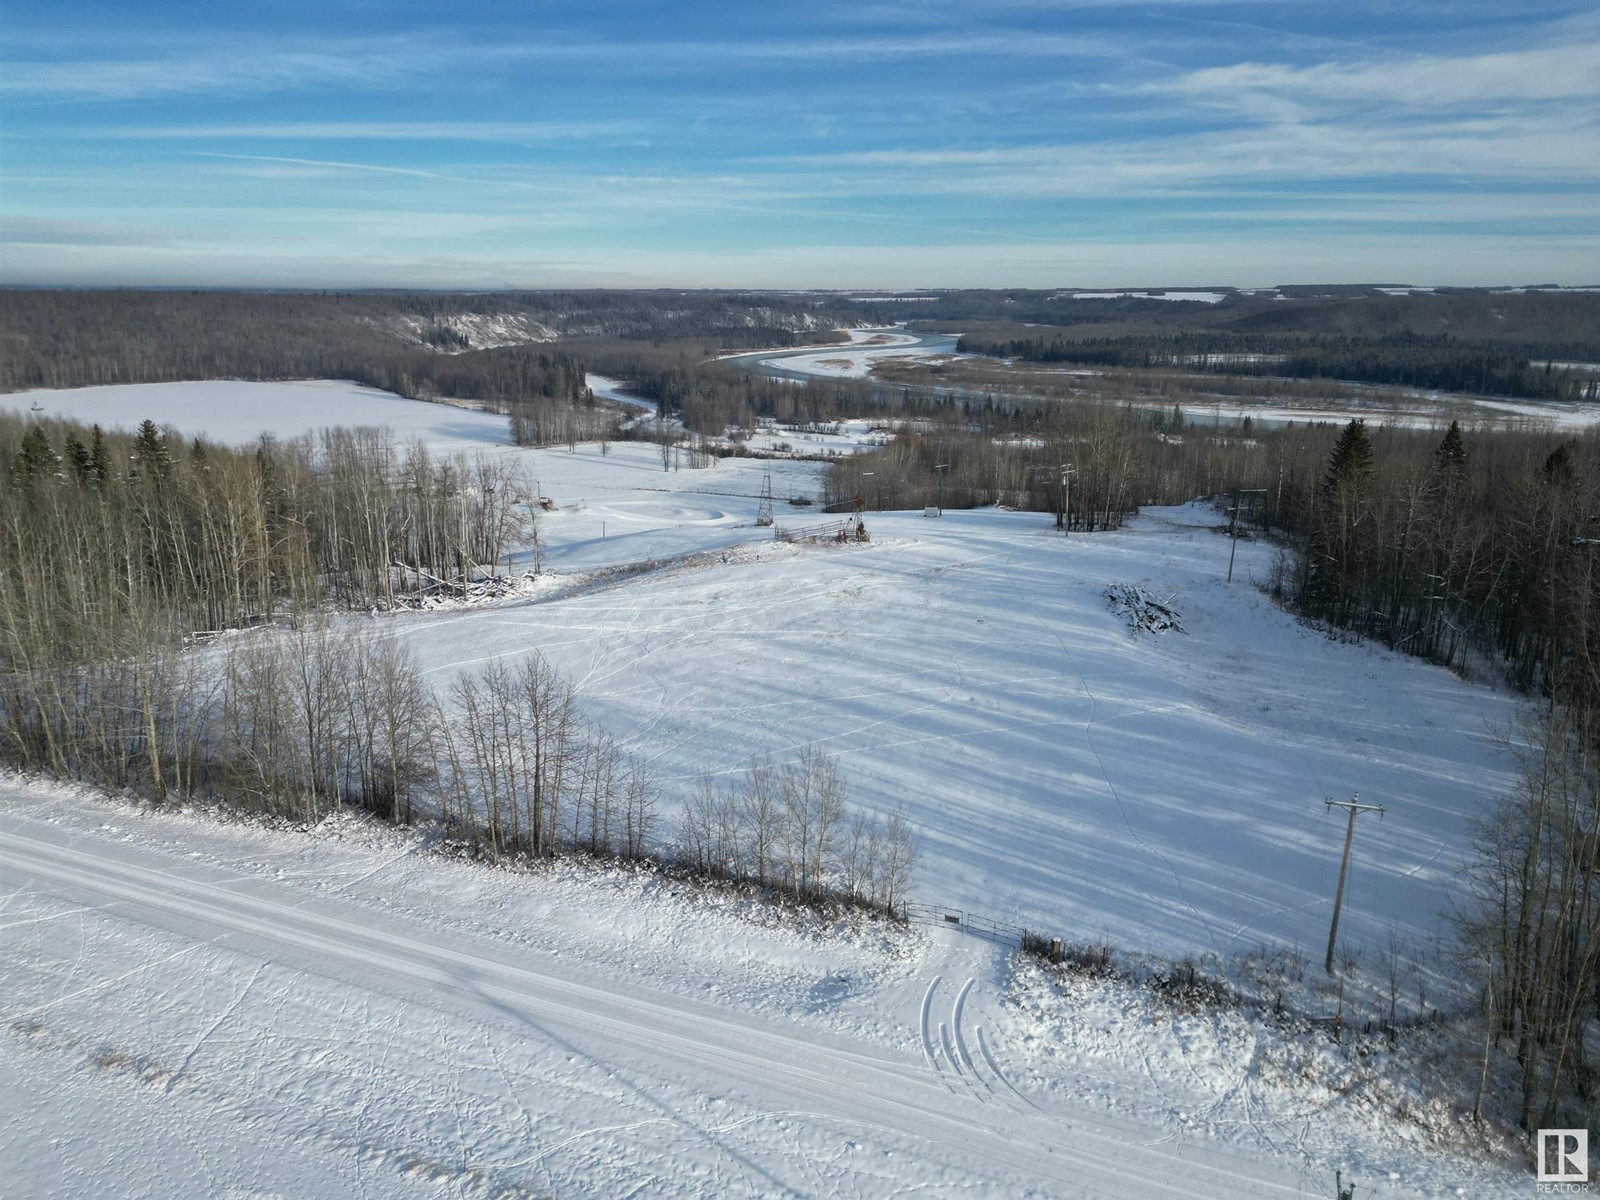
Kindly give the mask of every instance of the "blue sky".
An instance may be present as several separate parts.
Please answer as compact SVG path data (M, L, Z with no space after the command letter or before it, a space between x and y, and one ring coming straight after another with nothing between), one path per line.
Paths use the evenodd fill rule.
M1556 4L1155 0L741 4L301 2L230 5L194 0L66 0L0 12L0 281L13 283L484 287L639 286L831 287L1264 285L1298 282L1600 283L1600 6Z

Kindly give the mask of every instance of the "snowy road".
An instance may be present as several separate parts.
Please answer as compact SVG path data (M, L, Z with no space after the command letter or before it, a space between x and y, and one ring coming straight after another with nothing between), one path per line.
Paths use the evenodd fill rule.
M6 905L5 1059L23 1084L10 1092L0 1153L36 1173L30 1194L254 1194L497 1195L866 1195L1271 1196L1303 1195L1283 1169L1206 1145L1150 1144L1154 1133L1019 1092L1002 1067L1006 1053L970 1015L993 968L993 949L952 936L878 997L916 1029L915 1049L862 1025L827 1028L800 1012L774 1014L678 994L637 971L628 978L541 948L537 936L513 945L463 928L446 912L426 923L293 877L74 822L40 821L8 807L0 874ZM53 1150L76 1105L120 1126L133 1160L102 1145L83 1161ZM22 935L78 927L72 970L37 971L56 939ZM208 1146L204 1172L192 1174L188 1157ZM358 1052L377 1030L379 1054ZM222 996L212 1013L198 992Z

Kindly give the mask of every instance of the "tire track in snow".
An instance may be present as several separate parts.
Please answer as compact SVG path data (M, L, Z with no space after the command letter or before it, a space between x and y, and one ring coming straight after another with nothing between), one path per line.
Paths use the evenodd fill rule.
M975 977L968 977L952 1000L950 1022L939 1022L937 1040L933 1030L932 1006L937 987L944 977L936 974L925 991L921 1006L921 1041L925 1060L954 1093L954 1089L941 1062L941 1053L978 1103L990 1104L997 1100L1007 1109L1021 1111L1019 1104L1036 1113L1043 1111L1015 1087L998 1066L986 1043L982 1026L973 1031L979 1047L979 1056L988 1069L987 1074L978 1067L978 1060L971 1052L964 1030L968 1000L977 981ZM998 1091L990 1075L1009 1092L1009 1096Z
M12 831L0 845L0 867L69 898L90 894L106 898L122 919L142 921L194 941L165 963L213 943L218 930L242 936L229 952L251 954L347 985L353 972L360 988L470 1020L613 1056L622 1054L635 1070L667 1069L674 1084L695 1087L708 1078L753 1098L761 1109L789 1109L811 1120L838 1122L938 1148L1020 1190L1058 1185L1066 1171L1094 1195L1183 1197L1294 1196L1268 1164L1242 1161L1220 1148L1199 1154L1127 1153L1138 1141L1134 1128L1077 1112L1070 1123L1045 1113L1015 1113L1005 1122L982 1119L983 1108L963 1094L948 1096L911 1063L869 1048L809 1039L776 1022L638 987L620 988L539 956L508 958L503 948L455 938L435 926L398 930L379 913L296 893L284 882L260 876L243 882L249 891L194 875L184 862L154 867L117 846L38 840ZM715 1138L716 1129L645 1096L689 1136ZM924 993L925 1045L930 1045L934 984ZM723 1167L740 1165L738 1149L722 1146ZM255 1104L229 1091L219 1098L225 1104Z
M926 988L920 1008L920 1034L923 1053L929 1067L937 1071L937 1066L929 1033L930 1013L932 998L941 976L935 975Z
M1015 1086L998 1065L990 1049L982 1026L977 1026L975 1034L981 1056L995 1076L1019 1101L1035 1111L1040 1111L1038 1106Z
M962 986L953 1003L951 1025L955 1048L960 1063L964 1065L967 1078L974 1086L973 1091L982 1101L996 1095L994 1087L977 1069L962 1032L962 1025L966 1001L976 981L974 977L969 977ZM979 1093L976 1086L981 1084L985 1092Z

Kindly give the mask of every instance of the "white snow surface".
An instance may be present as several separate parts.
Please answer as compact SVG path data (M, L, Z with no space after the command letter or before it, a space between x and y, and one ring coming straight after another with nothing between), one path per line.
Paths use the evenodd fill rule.
M996 946L947 930L930 933L793 915L625 870L559 864L534 874L491 870L426 854L422 837L338 817L309 832L282 832L179 813L160 813L0 778L0 887L6 896L0 1039L0 1152L8 1196L570 1197L967 1196L1227 1199L1326 1195L1336 1167L1367 1185L1363 1197L1504 1196L1525 1182L1511 1170L1445 1150L1320 1083L1297 1088L1270 1070L1285 1053L1339 1071L1305 1047L1273 1046L1237 1014L1175 1014L1113 987L1061 998L1030 968L1016 976Z
M632 395L625 391L622 381L588 372L585 377L585 385L598 397L610 400L628 406L654 412L657 408L655 402Z
M449 452L510 444L509 423L505 417L446 404L408 399L348 381L259 382L226 380L104 386L61 390L43 390L0 395L0 405L27 414L37 406L46 417L76 420L131 431L150 418L159 426L173 425L187 436L204 435L224 445L248 445L266 431L280 438L291 438L332 426L387 426L401 444L421 437L436 451Z
M460 669L539 650L576 684L584 709L660 772L670 796L686 795L702 772L734 779L757 754L784 761L813 745L839 757L856 803L885 812L903 804L924 846L917 896L1079 940L1104 934L1120 946L1178 954L1238 954L1265 942L1314 947L1325 939L1343 826L1323 805L1357 792L1389 813L1363 825L1341 928L1351 946L1377 946L1393 928L1408 939L1432 936L1469 838L1468 822L1510 784L1514 765L1492 731L1515 720L1514 698L1375 647L1335 642L1280 611L1254 586L1270 569L1270 547L1241 542L1233 586L1224 583L1229 549L1215 512L1194 506L1148 512L1122 531L1063 539L1041 515L991 511L866 515L872 544L816 547L757 541L539 602L450 615L404 614L384 624L441 684ZM1177 608L1187 633L1135 638L1108 607L1106 588L1134 582ZM546 524L549 562L594 567L619 546L562 542L561 526ZM779 528L825 520L811 513L778 512ZM637 501L652 519L686 498ZM647 546L685 530L635 534ZM631 511L615 498L602 507L616 515Z

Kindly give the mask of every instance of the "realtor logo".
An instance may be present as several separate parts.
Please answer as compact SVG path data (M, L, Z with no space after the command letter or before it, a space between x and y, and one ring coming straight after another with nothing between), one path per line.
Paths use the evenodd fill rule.
M1538 1133L1538 1183L1584 1183L1588 1181L1588 1133L1586 1129L1555 1130L1540 1129Z

